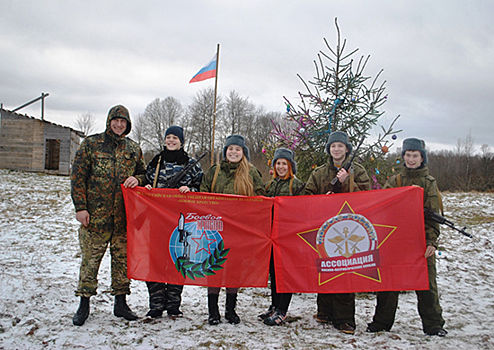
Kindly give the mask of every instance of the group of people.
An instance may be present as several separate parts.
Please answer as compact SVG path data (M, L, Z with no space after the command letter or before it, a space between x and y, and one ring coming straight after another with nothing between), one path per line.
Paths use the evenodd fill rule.
M297 165L293 151L285 148L276 149L272 160L273 177L264 185L260 172L250 163L250 154L244 137L240 135L229 135L224 144L222 162L214 165L204 174L200 164L184 150L184 132L180 126L170 126L165 133L165 149L145 165L140 147L127 137L131 129L130 115L125 107L119 105L110 109L104 133L90 136L83 140L72 165L71 191L77 219L81 224L79 231L82 260L76 296L80 297L80 305L73 318L73 324L79 326L84 324L90 313L90 297L96 294L98 269L109 243L111 256L111 294L115 296L114 315L129 320L135 320L139 317L127 306L126 295L130 293L130 282L127 276L126 246L127 242L125 209L120 185L130 188L140 185L150 190L154 188L177 188L182 193L198 191L248 196L263 195L267 196L314 195L366 191L371 189L370 179L364 167L357 163L345 168L352 150L347 134L341 131L332 132L325 146L329 162L313 170L306 184L296 177ZM385 188L416 185L424 188L424 207L439 213L439 196L435 180L428 172L425 144L422 140L411 138L404 140L402 150L403 168L386 182ZM425 218L426 252L429 281L429 290L417 291L419 313L425 334L440 336L446 336L436 283L435 254L439 232L439 223ZM355 333L355 293L322 293L317 295L316 322L330 324L349 335ZM172 318L181 317L181 293L184 286L148 281L149 309L146 316L153 318L161 317L165 311ZM270 268L271 306L259 318L265 325L280 325L285 323L292 293L277 293L273 255L271 251ZM372 322L368 324L367 332L389 331L394 323L399 292L377 292L377 306ZM218 301L220 288L208 286L208 323L215 326L221 322ZM237 325L241 320L236 311L238 288L226 288L225 320ZM188 164L194 165L178 182L170 180ZM339 180L332 184L334 178Z

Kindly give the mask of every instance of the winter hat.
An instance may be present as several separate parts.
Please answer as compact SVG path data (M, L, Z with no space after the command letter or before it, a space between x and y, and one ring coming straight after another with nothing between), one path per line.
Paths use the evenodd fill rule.
M131 129L131 123L130 114L127 108L122 105L117 105L113 107L109 110L109 111L107 119L107 127L109 130L111 120L119 118L125 119L127 122L127 126L125 131L122 135L127 135L130 133Z
M232 145L236 145L242 147L243 151L244 154L248 161L250 161L250 157L249 150L246 146L245 143L245 139L242 135L234 134L229 136L228 136L225 142L225 145L223 149L223 156L225 160L226 158L226 153L228 146Z
M183 146L184 142L184 137L183 128L179 126L171 126L166 130L165 135L165 139L167 135L172 134L178 137Z
M423 140L415 138L408 138L403 141L402 150L402 157L403 157L406 151L409 150L416 151L420 151L421 155L423 159L422 165L428 164L427 163L427 156L425 147L425 143Z
M341 142L345 144L347 146L348 150L347 154L351 153L353 148L350 142L346 133L341 131L335 131L330 134L330 135L326 144L326 145L325 149L328 154L330 154L330 145L335 142Z
M288 160L291 164L293 174L296 174L297 170L297 164L294 159L294 152L286 148L280 148L275 151L272 163L273 167L278 159L284 159Z

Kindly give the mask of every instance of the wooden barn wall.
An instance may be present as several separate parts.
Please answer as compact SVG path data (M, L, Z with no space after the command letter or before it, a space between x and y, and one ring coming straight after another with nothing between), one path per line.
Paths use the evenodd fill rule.
M25 171L44 172L63 175L69 175L71 170L71 165L81 141L79 135L71 128L58 125L10 112L5 110L1 110L0 141L0 168L5 168ZM58 170L46 170L45 161L47 140L51 139L60 140L60 157Z
M36 159L36 152L43 147L44 139L43 141L42 122L26 117L20 117L2 110L1 115L0 146L0 167L28 171L43 171L43 163ZM38 149L35 153L36 146ZM38 134L37 138L34 134Z

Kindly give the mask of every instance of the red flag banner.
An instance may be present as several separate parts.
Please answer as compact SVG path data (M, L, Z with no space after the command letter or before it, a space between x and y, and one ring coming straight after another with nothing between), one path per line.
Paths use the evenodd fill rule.
M261 196L253 197L190 192L184 195L175 189L154 189L150 191L141 187L127 189L122 186L127 216L128 240L128 278L139 280L162 282L185 285L198 285L216 287L267 287L270 252L272 244L270 239L273 199Z
M422 290L428 288L423 211L423 189L414 187L329 195L266 198L200 193L182 194L176 189L155 189L151 191L138 187L132 190L123 188L128 222L128 277L132 279L190 285L237 287L266 287L270 254L273 246L278 292L353 292L399 290ZM274 218L271 226L273 205Z
M403 187L394 189L329 195L289 197L276 197L274 211L273 233L272 234L277 288L279 292L304 292L308 293L321 292L325 293L403 290L421 290L428 289L427 263L424 255L426 246L423 213L423 189L416 187Z

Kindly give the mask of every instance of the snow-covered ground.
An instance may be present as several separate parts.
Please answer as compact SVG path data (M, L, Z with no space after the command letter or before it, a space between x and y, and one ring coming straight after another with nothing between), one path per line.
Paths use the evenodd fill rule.
M366 293L357 295L357 331L353 336L342 334L332 327L319 325L313 317L316 311L316 294L296 294L288 311L293 322L277 327L264 326L256 317L269 306L269 289L242 288L239 295L238 312L243 321L238 325L222 324L215 326L207 325L207 300L205 287L185 286L182 307L185 318L173 320L166 317L151 321L143 317L147 311L148 296L144 282L132 281L132 294L128 297L129 305L141 317L138 321L130 322L112 315L113 299L109 293L109 254L105 255L100 271L98 295L91 299L91 313L84 326L78 327L72 326L72 317L78 305L78 300L74 295L80 261L76 222L70 196L69 178L4 170L0 170L0 349L70 348L127 349L320 349L337 348L378 349L494 349L494 253L493 248L494 194L474 193L443 193L447 218L459 225L465 225L476 237L471 239L443 226L438 257L438 282L443 313L449 333L445 338L427 336L422 333L420 319L417 312L415 292L401 294L396 322L391 332L371 334L365 332L366 324L371 320L375 303L375 295ZM224 305L224 290L220 296L220 305Z

